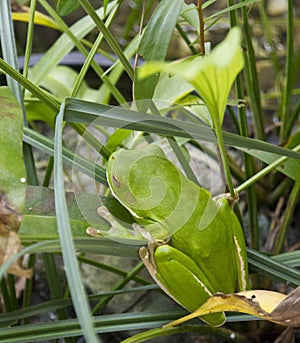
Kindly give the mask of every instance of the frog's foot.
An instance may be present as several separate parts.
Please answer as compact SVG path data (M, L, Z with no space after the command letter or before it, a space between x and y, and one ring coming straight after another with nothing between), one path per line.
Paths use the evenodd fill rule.
M235 188L234 191L234 196L233 196L229 193L223 193L218 195L214 197L213 196L213 200L217 202L218 200L223 199L227 199L229 203L232 208L237 204L239 200L239 195Z
M86 232L89 236L94 237L101 236L100 230L95 229L97 228L88 227L86 230Z

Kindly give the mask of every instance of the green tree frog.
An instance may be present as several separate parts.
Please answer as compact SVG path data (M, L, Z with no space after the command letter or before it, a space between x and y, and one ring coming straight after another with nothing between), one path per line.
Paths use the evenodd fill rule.
M122 149L112 154L108 162L107 171L107 177L110 189L116 199L122 203L131 213L140 227L139 234L148 241L148 247L140 248L140 256L151 275L157 283L166 293L190 312L194 311L216 292L231 293L249 288L246 249L242 228L228 200L224 197L217 200L212 199L211 194L185 177L174 164L169 161L160 147L151 143L143 149L129 150ZM214 313L199 318L207 323L216 326L223 324L225 320L224 313ZM131 238L138 238L135 230ZM123 236L128 238L128 228ZM122 230L117 230L118 234L122 237Z

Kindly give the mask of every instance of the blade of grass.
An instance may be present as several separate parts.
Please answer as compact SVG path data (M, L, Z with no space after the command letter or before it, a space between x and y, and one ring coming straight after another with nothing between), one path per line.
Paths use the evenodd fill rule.
M53 255L49 254L43 254L42 256L50 290L51 296L55 299L62 298L63 294L62 295L61 289L60 282L58 277L57 270ZM36 0L32 0L30 8L30 16L28 24L28 31L27 36L25 56L23 73L24 77L28 77L28 73L29 61L32 47L33 35L34 23L34 19L36 4ZM58 319L65 319L69 317L65 309L61 309L57 311ZM27 300L27 304L28 306L29 294L29 290L32 286L32 281L28 282L26 292L27 296L25 301ZM24 89L23 95L25 92L25 87Z
M214 130L206 126L179 120L158 116L152 116L146 113L121 108L98 104L71 98L67 98L66 101L64 120L71 122L79 122L87 124L100 125L118 128L122 128L159 134L169 136L174 136L198 139L215 143L217 142ZM225 132L223 132L225 144L233 146L265 151L297 159L300 159L300 154L296 150L292 150L280 147L261 141Z
M125 70L130 78L132 81L133 79L133 69L123 52L118 43L111 33L107 28L100 17L97 14L92 6L89 1L85 0L78 0L78 1L86 12L95 23L99 30L104 36L111 49L112 49L123 65Z
M57 40L52 49L48 50L47 54L52 55L57 51L62 55L61 58L69 51L71 50L73 46L76 46L81 53L86 57L88 57L88 52L80 40L77 38L76 33L78 29L78 22L70 29L52 7L44 0L40 0L40 2L43 6L49 13L60 25L62 27L67 37L66 36L64 40ZM93 60L90 60L90 64L96 73L107 86L117 101L121 104L126 103L126 100L116 87L111 83L109 79L105 74L103 69ZM38 66L39 61L36 65L37 70L44 74L45 73L41 66ZM48 61L44 55L44 60L42 66L43 67L46 63L49 70ZM57 64L60 60L55 55L54 59ZM92 28L91 24L86 26L86 30L90 29ZM102 10L99 17L104 15ZM97 12L94 11L97 17L98 17ZM68 41L65 40L68 36ZM79 29L80 32L84 30Z
M279 134L281 143L284 143L287 138L287 129L288 123L290 119L291 102L292 88L296 73L294 72L293 53L294 42L293 33L294 29L293 18L294 15L293 2L292 0L288 0L287 27L286 31L287 35L286 40L287 48L285 66L286 66L285 73L285 80L282 98L282 102L280 107L280 111L278 115L283 125L280 127Z
M300 263L300 251L279 255L271 258L248 247L247 253L250 266L255 270L263 274L266 274L277 280L289 283L292 286L297 287L300 283L300 272L294 268L290 268L286 260L292 256L293 262L292 260L293 265ZM88 238L75 239L75 245L77 250L83 252L87 252L99 254L120 256L133 258L137 258L138 254L138 250L144 242L142 242L130 245L129 242L125 242L126 244L119 243L104 239L99 238L95 239ZM9 267L13 263L26 254L30 253L53 252L59 252L61 248L59 241L54 240L52 241L44 241L33 244L25 248L7 261L0 267L0 279L3 278L4 273ZM22 244L26 244L26 240L22 240Z
M0 314L0 324L3 326L12 324L19 320L41 315L41 314L46 313L53 312L58 310L65 309L72 306L72 300L69 298L60 299L47 301L36 305L33 305L29 308L24 309L20 309L15 311ZM152 290L159 290L159 287L155 284L150 284L150 285L119 290L114 291L102 292L98 294L91 295L88 297L90 301L97 300L102 297L113 295L113 296L131 293L134 292L144 292Z
M295 250L297 251L288 252L273 256L271 258L282 263L286 264L291 267L299 267L300 265L300 250Z
M62 150L64 164L65 163L84 173L89 176L93 179L105 185L107 185L105 170L102 166L96 165L96 166L85 158L75 154L66 148L64 146ZM23 140L41 151L51 156L54 156L54 142L48 138L33 130L29 128L24 128Z
M1 343L21 343L41 341L82 335L84 330L80 329L77 319L70 319L57 322L33 324L22 327L16 327L1 329ZM132 330L137 330L153 328L159 328L168 322L186 314L186 311L179 311L149 312L111 315L106 315L95 317L96 331L100 333L116 332ZM218 328L199 325L179 326L172 329L171 332L201 332L205 334L216 334L220 333L220 336L230 338L231 330L223 328ZM257 318L250 316L228 316L228 321L233 322L242 318L246 320L257 320ZM169 332L169 328L166 332Z
M28 76L29 65L30 57L32 49L33 40L34 24L34 20L36 8L37 0L32 0L30 4L30 11L28 21L28 28L26 42L25 50L25 54L23 70L23 76L26 77ZM23 89L23 97L25 93L25 89Z
M289 196L281 223L279 233L277 238L276 241L273 253L279 253L283 249L284 243L286 239L287 232L289 228L291 221L293 218L295 208L298 203L299 199L300 184L299 182L295 182L289 195Z
M47 51L43 56L34 66L31 71L30 78L33 83L39 85L44 76L48 74L63 58L66 55L74 48L74 42L65 32L61 37L59 37L53 45ZM95 25L89 16L87 16L77 21L70 29L69 29L74 37L77 37L76 42L86 36L95 26ZM53 8L43 0L41 0L40 3L47 11L49 10L53 15L63 23L61 16L57 15ZM117 1L109 1L107 12L109 12L114 7ZM103 8L96 10L96 11L99 16L103 17ZM94 71L97 73L97 70Z
M7 312L11 312L13 309L12 300L9 293L7 284L5 280L5 279L2 278L0 282L0 287L1 293L3 300L4 305L5 307L5 311Z
M63 116L64 108L62 104L61 110L56 119L54 154L54 177L55 203L57 218L57 223L60 239L66 274L71 295L77 316L87 342L95 343L100 342L96 334L94 328L93 320L85 291L83 286L76 256L76 251L70 227L68 213L65 196L63 167L62 160L62 144Z
M23 309L20 311L27 311L27 309L31 303L31 299L33 294L32 289L33 291L33 285L34 281L33 278L26 280L25 287L23 294L23 301L22 306L23 304ZM35 263L35 254L31 254L30 256L29 254L28 264L28 268L33 268ZM29 322L25 317L24 324L29 324ZM23 319L22 317L19 319Z
M260 93L260 87L257 74L255 53L252 42L252 34L248 19L248 15L247 8L244 6L242 9L243 25L245 33L246 48L246 52L244 53L245 63L245 68L244 68L248 94L249 94L250 101L253 118L254 125L253 126L256 138L260 140L265 140L264 124L263 120L261 100ZM249 1L243 0L244 4Z
M23 86L39 99L53 110L57 112L59 109L59 101L49 93L42 89L38 87L33 83L26 78L2 59L0 57L0 69L1 69L15 80L21 85Z
M205 19L205 23L206 22L216 17L219 17L227 13L240 8L244 8L247 6L255 3L260 1L262 0L245 0L241 2L231 6L227 7L224 9L216 12L211 15Z
M53 254L45 253L42 256L43 262L50 291L51 297L53 299L62 299L63 295L60 278L59 277L58 272ZM58 309L56 313L59 320L66 319L68 318L68 314L65 308L62 309Z
M267 275L276 280L279 280L285 283L290 285L292 287L298 287L300 283L300 271L294 268L288 266L262 254L252 249L247 248L247 252L248 260L251 269L264 275Z
M97 37L97 38L90 51L86 58L86 59L79 73L74 85L71 95L73 97L75 97L78 92L79 89L89 68L92 63L94 57L99 48L104 36L103 36L102 32L100 32ZM107 27L109 27L113 19L117 13L119 8L121 4L121 2L119 2L110 13L108 19L107 17L106 23ZM125 98L123 102L124 104L125 102ZM103 79L104 75L102 75Z
M16 294L15 281L15 279L13 275L9 274L7 276L8 291L9 290L10 301L11 309L12 311L17 309L18 307L18 302Z

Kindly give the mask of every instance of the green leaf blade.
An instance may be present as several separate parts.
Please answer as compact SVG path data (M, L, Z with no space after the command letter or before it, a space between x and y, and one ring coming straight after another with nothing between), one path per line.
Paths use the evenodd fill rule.
M244 66L243 57L240 44L241 40L241 35L238 28L233 28L229 33L224 41L216 47L210 55L203 57L190 58L180 62L169 63L155 62L147 64L140 69L139 76L143 78L158 72L164 72L179 76L190 83L201 96L205 102L208 108L214 122L218 120L222 124L228 95L236 76Z
M11 92L8 87L0 87L0 93L1 111L0 118L0 192L3 192L10 203L18 211L21 213L25 199L26 181L26 174L23 160L22 143L22 135L23 129L22 125L23 121L23 117L21 107Z
M163 0L157 7L150 20L144 32L138 50L138 54L144 57L145 61L164 61L166 57L169 44L180 12L184 1ZM155 75L151 75L143 80L135 78L134 89L136 99L152 99L154 91L159 78L158 74Z

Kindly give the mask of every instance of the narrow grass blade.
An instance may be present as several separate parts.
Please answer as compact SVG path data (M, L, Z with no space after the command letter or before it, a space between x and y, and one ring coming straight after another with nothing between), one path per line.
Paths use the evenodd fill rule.
M93 320L85 291L82 282L79 268L76 256L76 251L70 227L68 213L65 196L63 167L62 158L62 142L63 120L63 115L64 107L62 106L56 120L55 140L54 163L54 178L55 202L57 217L57 222L60 238L62 253L65 265L65 269L69 287L76 313L80 324L83 330L87 342L91 343L95 343L99 342L96 334L94 330Z

